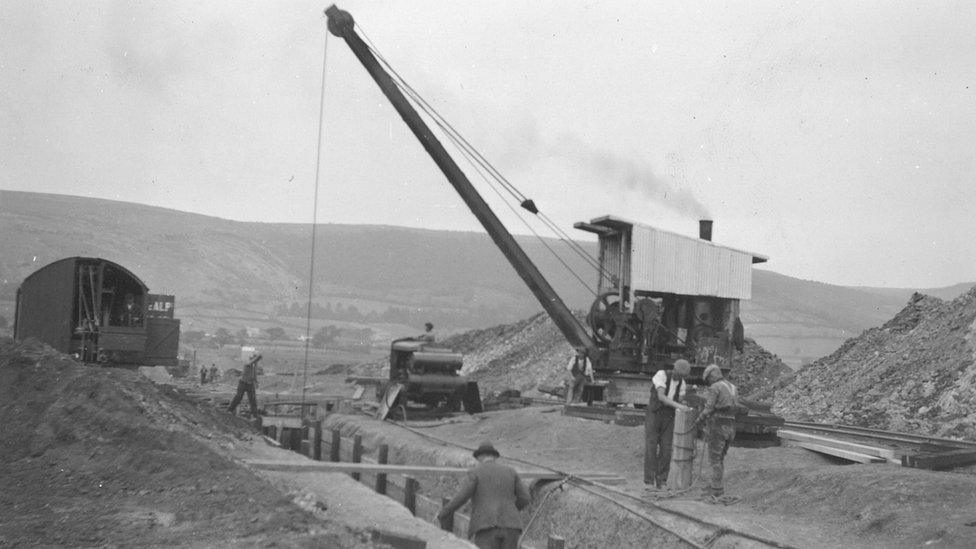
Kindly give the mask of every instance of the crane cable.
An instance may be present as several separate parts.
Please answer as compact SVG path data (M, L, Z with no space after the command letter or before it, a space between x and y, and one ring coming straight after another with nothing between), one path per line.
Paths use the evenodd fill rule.
M373 54L390 74L398 88L411 98L418 107L427 114L430 118L458 148L478 171L482 178L493 187L492 179L502 186L517 201L527 210L537 215L544 224L563 242L589 265L599 271L602 277L609 277L609 273L577 242L572 239L549 218L534 208L534 204L509 181L417 92L406 81L390 64L377 49L359 24L356 25ZM578 280L583 281L553 249L546 245L550 251ZM518 218L528 226L518 211L513 211ZM532 229L533 234L542 242L542 237ZM589 285L583 282L589 291L593 292Z
M301 400L301 416L304 420L306 413L306 398L309 358L311 339L311 318L314 281L317 222L317 210L321 171L324 118L325 86L327 69L328 33L325 33L323 48L322 75L320 94L320 109L316 156L314 191L311 233L311 241L306 319L306 325Z

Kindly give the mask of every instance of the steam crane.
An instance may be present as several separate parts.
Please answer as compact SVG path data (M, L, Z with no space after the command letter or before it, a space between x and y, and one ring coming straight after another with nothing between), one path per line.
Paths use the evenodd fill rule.
M326 10L329 32L344 40L536 298L573 348L586 349L593 362L597 380L586 387L587 400L601 400L611 404L646 404L650 389L650 375L659 369L670 369L679 357L691 361L693 381L709 363L716 363L727 373L732 365L734 345L741 347L742 331L738 318L739 300L751 297L751 264L767 261L765 257L711 243L711 221L702 222L700 239L691 238L608 215L575 224L576 228L598 235L600 246L600 274L597 297L587 317L588 330L573 314L486 203L354 29L353 16L333 5ZM535 214L535 206L528 200L521 205Z

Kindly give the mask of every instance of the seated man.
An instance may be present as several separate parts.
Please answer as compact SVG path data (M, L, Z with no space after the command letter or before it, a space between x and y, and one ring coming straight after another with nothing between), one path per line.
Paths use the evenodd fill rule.
M425 325L425 332L416 338L418 341L422 341L428 343L434 343L436 339L436 335L433 329L433 324L428 321Z

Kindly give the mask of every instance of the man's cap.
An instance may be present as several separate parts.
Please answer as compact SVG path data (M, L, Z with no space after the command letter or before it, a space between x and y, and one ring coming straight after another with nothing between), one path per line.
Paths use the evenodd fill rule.
M491 454L496 457L500 457L499 453L494 447L490 441L486 441L481 443L477 449L473 453L473 455L476 459L480 456L486 454Z
M434 325L430 322L426 322L428 323L425 323L425 327L432 328L433 326Z
M680 359L674 362L673 373L682 376L686 377L690 375L691 369L691 365L686 359Z
M702 376L705 381L708 381L712 376L716 380L722 379L723 377L722 373L718 365L714 364L709 364L705 369Z

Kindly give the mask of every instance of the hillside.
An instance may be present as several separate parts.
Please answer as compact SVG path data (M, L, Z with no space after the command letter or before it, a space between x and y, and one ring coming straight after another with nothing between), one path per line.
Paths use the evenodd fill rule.
M775 393L773 410L791 419L824 421L911 432L930 433L939 436L962 437L976 440L976 417L973 412L976 401L976 286L950 302L916 293L901 311L881 327L869 330L848 341L833 353L798 371L793 381Z
M11 321L15 290L26 276L50 262L69 256L97 256L118 262L136 273L154 292L174 294L184 330L208 330L282 326L292 338L303 332L308 288L310 226L295 224L245 223L129 203L72 196L0 191L0 300L0 315ZM516 322L542 310L486 234L393 227L321 224L317 229L313 328L332 322L376 326L377 332L392 337L413 334L430 318L444 334ZM831 352L848 338L891 317L905 300L903 294L846 288L792 278L765 270L755 270L753 300L743 303L742 316L748 334L794 367ZM587 309L593 296L534 238L517 238L571 308ZM586 278L587 266L568 254L563 259ZM555 249L563 249L562 243L548 241ZM594 243L582 243L592 251Z

